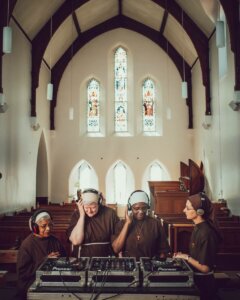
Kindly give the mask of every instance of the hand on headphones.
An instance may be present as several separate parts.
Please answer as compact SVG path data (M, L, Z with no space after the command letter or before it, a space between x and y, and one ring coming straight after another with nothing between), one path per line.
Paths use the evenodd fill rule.
M81 216L84 215L85 215L84 207L83 206L83 202L81 198L80 199L80 200L76 202L76 204L78 208L79 212Z
M131 224L133 219L132 214L132 213L130 210L129 212L128 205L126 205L125 212L125 222L129 224Z

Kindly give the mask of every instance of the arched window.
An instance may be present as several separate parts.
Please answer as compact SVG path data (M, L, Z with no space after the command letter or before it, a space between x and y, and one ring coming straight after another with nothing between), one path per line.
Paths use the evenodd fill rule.
M96 173L94 169L87 161L83 160L74 167L70 175L69 180L69 195L72 199L76 199L77 191L79 189L83 190L87 188L93 188L98 190L98 178Z
M113 171L114 177L114 188L115 186L114 193L114 198L118 204L119 203L124 204L126 201L126 189L127 171L125 165L121 162L120 162L116 164Z
M87 89L87 132L91 133L94 132L99 132L100 130L100 124L99 120L100 116L99 111L100 91L100 86L99 82L95 79L93 78L88 82Z
M159 163L155 162L151 165L150 164L149 171L149 180L154 181L159 181L163 180L163 173L164 173L162 168Z
M143 112L143 132L153 132L156 130L155 117L155 86L154 81L148 78L146 79L145 79L142 85L142 92Z
M127 202L129 195L134 189L134 178L133 174L131 170L125 163L121 161L118 161L112 165L109 169L107 173L106 180L106 187L107 203L116 203L122 205L128 204L127 203Z
M114 80L115 92L115 132L127 132L128 130L127 121L128 109L127 100L128 102L127 95L127 53L122 47L118 47L115 52L114 72L115 74Z
M158 161L153 161L153 162L149 164L144 173L142 181L142 187L149 195L150 197L150 192L149 188L148 181L162 181L171 180L170 177L170 176L166 168Z

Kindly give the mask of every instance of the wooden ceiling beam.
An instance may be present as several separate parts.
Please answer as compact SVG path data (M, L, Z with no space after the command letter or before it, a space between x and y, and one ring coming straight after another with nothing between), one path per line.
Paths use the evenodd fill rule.
M73 11L77 9L84 4L90 0L75 0L73 1L65 1L42 28L35 37L32 41L32 83L31 106L31 116L36 116L36 90L39 84L39 79L40 69L43 57L46 49L51 38L51 34L50 33L54 34L67 17L72 14Z
M81 34L81 30L76 14L74 10L72 13L72 15L73 21L77 32L79 36Z
M82 33L73 43L66 51L54 66L52 70L52 78L54 86L53 100L51 101L50 118L50 126L51 130L55 130L54 117L54 112L57 102L57 94L59 85L64 71L70 61L75 54L87 43L96 37L104 33L109 31L120 27L132 30L141 34L150 39L164 50L171 59L172 59L183 80L184 77L182 65L183 65L183 58L175 49L166 39L163 35L159 35L159 31L157 31L147 26L132 19L122 15L118 15ZM192 115L192 89L191 72L191 68L186 61L184 61L185 67L185 79L188 83L188 96L187 103L189 110L189 121L188 128L193 128Z
M224 11L227 21L230 35L230 39L231 49L234 54L235 76L235 85L234 89L237 91L240 91L240 2L237 0L220 0L220 2Z
M192 41L195 46L198 53L203 76L203 83L206 89L206 113L211 115L210 100L210 90L209 71L208 48L208 41L206 37L196 25L188 16L187 14L183 12L184 22L183 26L189 35ZM45 51L50 40L51 20L49 20L43 27L35 37L32 42L32 85L31 108L31 115L34 116L36 115L36 89L39 83L39 76L41 64L43 57ZM72 12L80 7L85 4L89 0L75 0L73 1L65 1L60 8L56 11L52 17L52 33L53 35L62 23ZM180 6L173 0L167 0L167 11L170 13L180 22L182 14L182 10ZM166 0L152 0L159 5L166 9ZM122 2L123 1L119 0L119 17L122 16ZM182 74L182 71L179 73ZM82 37L82 33L80 36Z
M168 17L168 12L169 11L165 10L162 21L159 32L160 32L161 35L163 35L166 25Z
M194 46L198 55L201 67L202 73L202 80L205 87L206 101L206 107L205 114L211 115L211 109L210 86L210 82L209 59L209 53L208 38L195 23L183 10L175 0L151 0L160 6L168 11L179 23L184 29L186 31Z

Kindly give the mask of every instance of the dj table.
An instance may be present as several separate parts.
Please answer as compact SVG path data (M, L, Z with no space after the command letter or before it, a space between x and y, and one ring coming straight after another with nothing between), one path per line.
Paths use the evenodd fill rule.
M93 300L100 299L110 299L110 298L138 300L155 299L172 299L184 300L191 299L199 299L199 293L193 282L193 273L191 269L183 260L177 259L168 259L164 261L155 259L145 258L141 258L139 265L134 258L99 257L87 258L86 257L77 259L73 258L46 259L36 272L36 279L28 291L28 299L42 300L73 299L89 299Z
M30 288L28 292L28 300L57 300L70 299L93 300L99 299L104 300L110 299L137 300L145 300L149 299L160 300L198 300L200 299L198 290L194 287L158 287L160 288L153 287L145 288L147 287L127 288L108 288L104 287L102 288L96 287L95 289L91 288L61 287L36 287L34 283Z

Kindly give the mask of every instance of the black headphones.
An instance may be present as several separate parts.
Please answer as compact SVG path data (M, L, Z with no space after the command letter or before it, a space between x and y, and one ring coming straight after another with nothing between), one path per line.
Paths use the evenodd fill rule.
M199 195L201 200L201 204L200 209L199 207L196 211L197 215L202 216L205 214L206 208L206 194L204 192L200 192Z
M29 227L32 232L36 234L39 234L39 227L37 223L36 224L36 219L39 214L43 212L45 212L50 215L51 220L52 220L52 216L49 211L42 209L38 209L40 210L36 210L32 216L30 217L29 222Z
M132 206L130 202L132 195L137 192L141 192L145 193L145 194L147 197L148 202L147 205L148 209L150 209L150 200L148 194L142 190L135 190L135 191L131 193L128 199L128 204L127 202L128 210L130 211L132 210Z
M82 194L87 193L92 193L98 195L98 205L102 205L103 201L103 197L102 193L94 189L90 188L83 190Z

